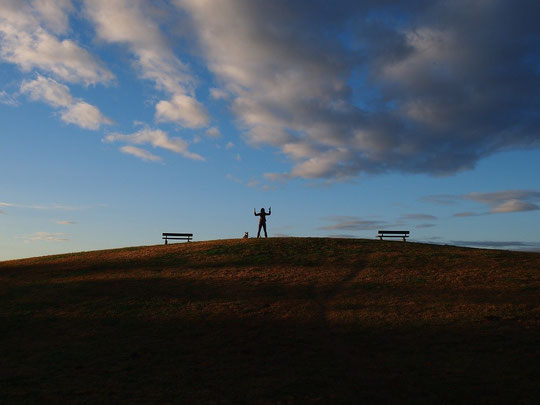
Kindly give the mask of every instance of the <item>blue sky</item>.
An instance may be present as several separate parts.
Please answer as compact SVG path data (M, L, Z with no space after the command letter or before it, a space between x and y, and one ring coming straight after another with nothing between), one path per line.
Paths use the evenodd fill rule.
M379 228L409 229L413 241L523 250L540 250L540 131L540 30L537 23L540 13L538 2L432 1L309 1L286 2L175 0L143 1L0 0L0 260L58 253L161 243L161 232L193 232L196 240L242 237L246 230L254 237L258 226L252 208L273 207L267 224L270 236L337 236L373 238Z

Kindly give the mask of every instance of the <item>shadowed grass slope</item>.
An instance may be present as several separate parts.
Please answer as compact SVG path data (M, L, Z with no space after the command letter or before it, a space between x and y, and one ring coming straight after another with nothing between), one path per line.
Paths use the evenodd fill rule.
M410 243L341 239L297 238L273 238L265 240L228 240L130 248L52 256L0 263L0 395L5 402L65 401L89 403L108 402L280 403L425 402L495 402L534 403L539 397L538 353L540 310L540 254L474 249Z

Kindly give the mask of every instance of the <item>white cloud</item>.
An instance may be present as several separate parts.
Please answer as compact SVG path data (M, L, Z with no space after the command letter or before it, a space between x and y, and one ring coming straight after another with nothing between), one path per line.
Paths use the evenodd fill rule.
M60 117L64 122L74 124L86 129L97 130L101 125L108 124L112 122L100 112L98 108L83 101L72 97L69 89L66 85L59 83L52 79L39 76L37 79L30 81L24 81L21 85L21 92L29 95L32 100L37 101L43 101L54 107L60 108Z
M33 0L32 3L33 6L40 16L42 20L48 28L57 34L63 33L67 30L69 25L68 14L75 10L70 0Z
M162 148L173 152L194 160L203 160L205 159L201 156L188 150L188 143L178 137L170 138L165 131L158 129L153 130L149 128L145 128L135 133L131 134L109 133L103 140L107 142L123 142L134 145L140 145L149 144L157 148ZM127 149L130 151L122 150L126 153L130 153L142 158L142 152L135 152L135 149Z
M315 178L326 177L343 178L347 178L355 174L355 170L352 168L347 168L344 164L342 167L342 162L346 162L350 157L350 151L344 148L340 148L321 153L316 154L294 167L291 173L290 177Z
M229 150L230 149L234 147L235 146L234 143L229 141L225 146L225 149Z
M73 97L71 96L69 88L66 85L59 83L52 79L46 78L42 76L38 76L37 79L30 81L24 81L21 85L20 91L29 95L32 100L37 101L43 101L55 107L68 107L74 103Z
M102 124L110 124L112 123L107 117L103 116L99 110L94 106L82 101L79 101L70 106L64 111L61 114L61 119L66 122L74 124L87 129L95 130L99 129Z
M71 40L66 38L61 40L46 30L49 28L58 33L63 32L67 29L68 14L72 9L70 1L35 1L31 3L15 0L3 0L0 4L0 58L16 65L26 72L36 69L50 73L63 80L70 82L82 83L86 85L111 82L115 77L97 58Z
M66 220L59 220L55 222L57 223L55 224L64 225L73 225L78 223L76 221Z
M163 159L162 158L147 151L143 149L131 145L128 145L120 147L120 151L124 152L122 153L130 154L139 158L145 161L160 161Z
M170 100L162 100L156 104L156 120L161 121L169 121L178 123L186 127L195 128L207 125L208 117L204 107L195 99L194 92L195 81L188 69L174 54L162 34L158 23L152 20L148 11L150 4L137 0L85 0L86 12L95 25L97 36L101 39L108 42L126 44L135 56L137 66L142 77L154 82L157 89L167 92L172 96Z
M176 94L170 101L162 100L156 106L156 117L158 121L167 122L177 122L188 128L199 128L207 125L209 119L202 105L192 97L181 94Z

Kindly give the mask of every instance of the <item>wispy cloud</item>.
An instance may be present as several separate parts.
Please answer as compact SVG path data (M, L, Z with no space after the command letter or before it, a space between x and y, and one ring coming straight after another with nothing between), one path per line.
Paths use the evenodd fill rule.
M421 200L429 203L433 203L439 205L453 205L460 201L463 198L462 195L446 194L438 194L434 195L430 195L422 197Z
M513 199L504 202L498 205L493 207L491 212L494 213L520 212L525 211L531 211L540 209L540 207L536 204L526 202L515 199Z
M330 221L332 224L320 227L317 229L324 230L349 230L353 231L370 230L374 230L385 226L389 224L386 221L368 220L357 217L349 216L330 216L332 217L321 218L325 221Z
M437 217L429 214L422 214L418 213L420 214L405 214L400 217L401 219L406 220L422 221L431 220L437 220Z
M491 207L491 213L499 213L516 212L536 210L540 209L540 207L535 203L540 202L540 191L534 190L508 190L504 191L487 193L481 193L475 192L465 195L464 198L477 202L485 204Z
M488 206L490 211L480 213L471 211L459 212L453 215L455 217L467 217L485 215L540 210L540 191L536 190L503 190L505 191L489 192L487 193L473 192L467 194L445 195L434 195L423 197L422 200L438 204L457 204L458 202L471 201Z
M59 220L55 222L57 223L55 224L64 225L73 225L78 223L76 221L68 220Z
M12 106L17 106L20 104L17 100L14 95L9 94L5 91L0 91L0 104L2 104Z
M205 132L208 137L217 138L221 137L221 133L217 127L212 127L208 129Z
M187 158L195 160L206 160L198 154L188 151L188 143L179 137L169 137L165 131L158 129L143 128L139 131L132 134L110 133L104 139L105 142L122 142L132 144L125 147L121 148L122 152L131 154L145 160L152 160L156 161L160 158L142 149L132 146L135 145L141 145L148 144L156 148L160 148L168 150L181 155Z
M73 211L82 210L88 207L82 207L68 206L60 204L34 204L36 205L28 204L23 204L4 202L0 202L0 207L7 207L27 209L46 210L58 210Z
M465 212L460 212L453 214L453 217L469 217L483 215L475 212L467 211Z
M331 238L344 238L346 239L357 238L357 236L350 234L329 234L331 235L326 235L326 237Z
M256 179L251 179L245 184L249 187L250 187L254 188L259 186L260 185L260 181Z
M20 238L24 239L24 242L27 243L38 241L57 242L62 242L71 240L68 238L70 235L65 233L61 233L39 232L35 232L35 233L28 235L23 236Z
M56 82L55 80L38 75L37 79L30 81L24 81L21 85L21 93L28 94L32 100L45 102L53 107L60 108L60 117L64 122L74 124L86 129L96 130L105 124L111 124L112 122L100 112L98 108L79 99L72 97L69 89L66 85Z
M274 185L263 182L258 179L254 178L250 178L249 180L244 180L229 173L225 176L227 180L240 184L241 184L247 187L257 189L263 191L268 191L275 190L276 187Z
M209 91L212 98L216 100L227 100L231 98L231 96L228 92L218 88L211 88Z
M158 162L162 161L162 157L152 154L152 153L140 148L130 145L126 145L119 148L120 151L126 154L129 154L139 158L145 161L151 161Z
M243 182L240 178L236 177L229 173L226 176L227 179L233 182L235 182L240 184L244 183Z

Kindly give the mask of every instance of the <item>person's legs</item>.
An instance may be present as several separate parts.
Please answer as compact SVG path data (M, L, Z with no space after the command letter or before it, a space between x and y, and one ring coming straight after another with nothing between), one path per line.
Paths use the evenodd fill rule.
M265 238L266 238L268 237L266 227L266 223L263 223L262 225L264 230Z
M263 225L262 223L259 223L257 238L261 237L260 236L261 228Z

